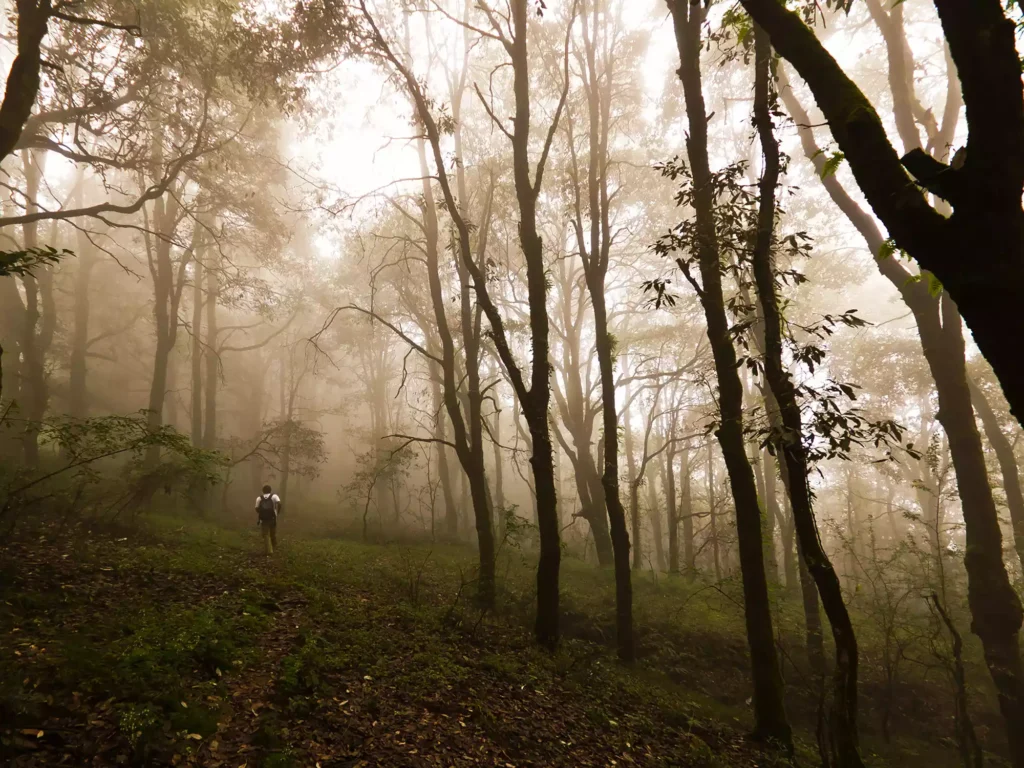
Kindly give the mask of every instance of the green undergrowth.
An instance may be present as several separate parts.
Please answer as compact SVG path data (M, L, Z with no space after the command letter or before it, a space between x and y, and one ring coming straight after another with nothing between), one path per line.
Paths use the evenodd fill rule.
M537 649L530 636L534 578L529 554L504 546L499 561L499 609L486 615L476 608L473 553L461 546L420 544L369 545L336 539L290 538L282 525L282 548L270 561L261 556L255 532L151 515L134 531L35 530L0 548L0 753L29 766L44 754L76 759L108 754L113 762L154 765L356 765L370 753L381 764L433 765L413 758L461 754L491 754L496 765L608 765L611 758L639 764L725 766L776 761L753 750L743 737L750 727L749 682L741 609L736 585L693 584L642 575L635 580L636 626L642 660L627 669L614 660L612 575L567 557L563 569L564 642L554 655ZM927 760L939 767L959 764L939 714L911 730L897 718L891 744L880 739L870 724L874 709L865 703L865 745L874 766ZM796 611L780 602L780 634L803 764L816 763L813 716L799 696L801 668Z

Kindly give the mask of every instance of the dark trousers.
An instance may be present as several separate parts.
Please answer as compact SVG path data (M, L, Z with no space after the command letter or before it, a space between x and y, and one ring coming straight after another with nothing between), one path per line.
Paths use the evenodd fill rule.
M271 521L261 521L261 530L264 542L265 550L267 555L273 554L274 550L277 546L276 533L276 520Z

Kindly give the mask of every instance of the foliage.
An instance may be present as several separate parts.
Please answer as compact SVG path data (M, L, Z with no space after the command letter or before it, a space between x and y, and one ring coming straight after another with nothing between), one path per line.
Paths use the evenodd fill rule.
M409 552L342 541L291 540L286 556L271 568L253 567L256 536L154 515L128 540L71 529L65 539L45 525L14 539L0 556L0 757L29 752L48 757L70 747L140 764L211 762L244 746L250 764L285 759L302 766L349 749L397 761L414 749L424 757L502 749L547 765L607 765L611 759L645 765L770 765L742 738L747 691L739 585L638 578L635 587L646 658L629 670L615 664L610 645L612 576L571 561L565 564L563 599L567 618L567 642L554 657L534 650L527 639L533 565L509 556L506 613L482 618L467 604L456 622L445 621L460 571L475 562L471 551L414 546ZM894 638L910 657L898 665L891 700L893 733L912 723L922 732L941 735L949 729L944 687L926 675L930 615L914 601L899 603L900 579L915 572L908 550L872 569L879 591L856 593L857 620L874 624L873 605L896 621ZM812 729L815 706L804 698L800 613L784 601L779 614L779 642L789 650L794 723ZM939 746L907 737L874 750L898 763L904 748L942 767L955 764ZM885 637L875 632L863 636L868 690L884 682ZM424 569L417 606L406 600L401 563L410 558ZM881 713L881 696L867 700L863 734L873 740ZM980 663L979 650L968 644L964 656L972 673ZM897 599L889 610L885 588Z
M279 419L265 424L258 435L250 439L232 437L222 441L222 450L226 456L226 472L228 479L233 468L247 461L255 460L279 473L283 471L286 460L289 473L311 479L317 478L327 455L322 431L299 421Z
M37 268L55 265L64 259L75 255L67 249L57 249L51 246L46 246L16 251L0 251L0 278L11 276L30 276Z
M859 328L867 325L855 309L825 314L809 323L791 321L789 307L783 304L784 336L794 375L803 369L808 376L794 384L804 416L804 435L788 436L782 427L765 418L751 430L761 446L774 453L783 439L802 439L810 462L816 464L835 458L850 460L853 447L882 449L886 460L895 460L895 448L900 447L914 458L913 445L902 446L905 429L893 419L873 419L849 404L856 400L856 385L829 379L822 384L815 383L816 370L825 360L828 351L824 343L838 327ZM710 183L715 195L714 215L723 275L734 279L738 289L726 302L736 321L730 330L735 341L744 351L737 362L763 381L761 311L752 295L750 266L758 224L757 193L743 182L747 163L738 161L712 173ZM696 292L701 290L691 270L700 234L693 216L688 216L655 242L654 253L672 258ZM811 256L811 239L805 231L784 234L773 233L773 257L778 288L806 283L805 275L795 269L778 265ZM675 198L677 206L687 211L693 209L695 193L690 169L680 157L656 166L664 177L681 183ZM643 288L654 295L653 306L673 305L676 299L667 291L667 279L646 281ZM713 432L717 421L713 418L706 428Z
M39 425L40 443L53 449L57 459L53 468L39 472L22 471L14 475L2 492L4 501L0 513L5 513L18 503L26 503L30 492L52 491L54 484L72 485L80 493L83 488L99 484L111 469L120 474L128 493L122 494L122 501L138 506L148 502L157 489L175 484L211 483L216 481L226 461L220 453L195 448L189 439L168 425L151 427L146 411L137 414L105 416L81 419L65 416L50 417ZM154 465L145 459L155 450L163 452L164 459Z

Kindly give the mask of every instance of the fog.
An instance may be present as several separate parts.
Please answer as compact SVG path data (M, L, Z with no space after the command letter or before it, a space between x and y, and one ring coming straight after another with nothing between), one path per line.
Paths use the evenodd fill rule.
M594 0L411 2L103 0L58 4L34 57L39 84L2 164L0 526L26 526L39 515L122 525L157 513L234 528L251 525L253 499L267 483L283 501L282 532L322 539L355 539L384 547L453 543L475 553L478 600L494 607L497 556L514 541L536 569L536 640L546 647L559 643L559 564L615 570L617 655L634 660L632 584L665 578L732 593L742 602L753 673L755 731L786 742L772 614L798 613L811 669L820 672L833 765L858 765L855 629L891 697L906 666L934 666L952 702L963 690L964 661L947 631L962 632L988 751L1024 765L1024 698L1019 643L1024 521L1020 476L1020 365L1001 353L1017 336L994 315L1019 295L1019 258L953 229L925 238L924 216L966 230L981 185L955 195L942 181L982 160L986 107L968 103L974 81L941 3L796 4L835 72L845 73L870 105L841 106L831 69L776 36L769 2L691 4ZM8 3L3 71L11 70L30 25L21 4ZM913 201L888 208L887 168ZM947 729L965 756L978 746L972 729ZM0 130L18 121L10 78ZM968 274L986 258L1005 266L978 282Z

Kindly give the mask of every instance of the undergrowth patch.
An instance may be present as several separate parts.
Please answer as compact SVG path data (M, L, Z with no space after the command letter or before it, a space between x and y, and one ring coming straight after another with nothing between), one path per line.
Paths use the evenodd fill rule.
M454 546L370 546L340 541L282 539L282 551L270 561L260 555L255 534L154 516L137 532L40 529L6 543L0 553L0 756L16 767L63 764L350 766L389 765L607 766L613 764L700 766L771 764L776 758L761 754L743 737L749 725L748 673L741 614L729 585L706 586L637 577L636 588L638 639L644 658L630 670L618 665L612 653L612 576L569 560L564 570L564 642L555 655L538 650L530 635L533 577L530 561L519 551L506 551L499 569L500 610L482 615L473 602L472 554ZM874 764L903 761L911 753L938 766L957 764L954 750L906 739L875 751ZM816 760L810 728L798 737L804 763Z

